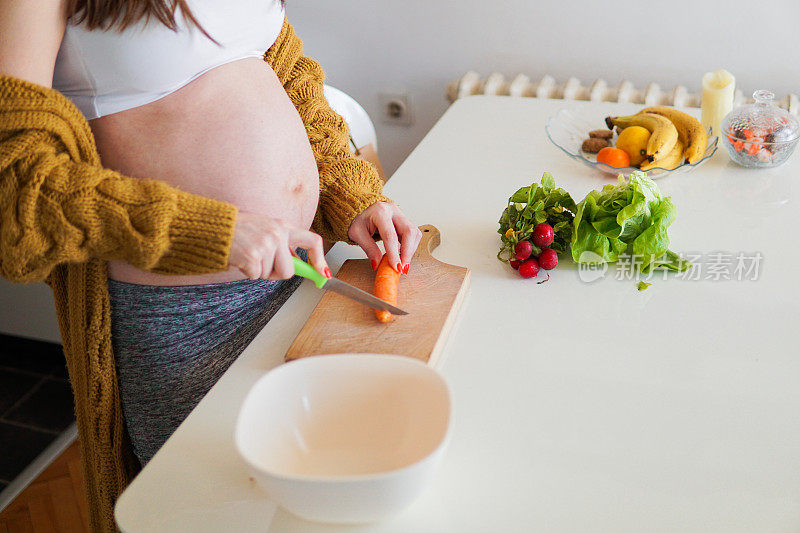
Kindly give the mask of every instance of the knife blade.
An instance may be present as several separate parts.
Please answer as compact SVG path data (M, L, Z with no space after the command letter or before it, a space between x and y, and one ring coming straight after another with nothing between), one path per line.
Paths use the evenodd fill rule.
M328 279L320 274L310 265L297 257L293 257L294 266L296 275L310 279L318 288L332 291L375 309L387 311L395 315L407 315L407 312L380 299L354 286L335 278Z

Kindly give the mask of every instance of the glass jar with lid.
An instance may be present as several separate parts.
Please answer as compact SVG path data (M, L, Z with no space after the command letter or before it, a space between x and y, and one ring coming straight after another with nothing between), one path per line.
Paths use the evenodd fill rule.
M774 93L763 90L753 92L754 103L736 108L726 115L721 124L722 142L735 162L746 167L757 168L767 168L782 164L792 153L800 137L800 126L797 120L786 111L774 104Z

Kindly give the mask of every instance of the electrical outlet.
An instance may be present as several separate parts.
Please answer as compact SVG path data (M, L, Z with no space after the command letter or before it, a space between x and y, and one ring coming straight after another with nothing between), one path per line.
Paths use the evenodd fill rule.
M401 126L410 126L412 123L412 114L407 93L379 93L378 96L382 115L382 119L384 123Z

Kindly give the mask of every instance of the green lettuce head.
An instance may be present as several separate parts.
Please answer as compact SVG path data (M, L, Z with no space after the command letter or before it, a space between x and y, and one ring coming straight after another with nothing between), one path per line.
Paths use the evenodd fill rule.
M644 172L634 171L627 181L620 174L617 185L605 185L603 189L590 192L584 200L578 204L573 224L571 251L573 259L579 263L593 263L616 262L622 254L630 254L644 274L657 267L675 271L683 271L692 266L670 250L667 229L676 217L676 210L669 197L663 198L655 183Z

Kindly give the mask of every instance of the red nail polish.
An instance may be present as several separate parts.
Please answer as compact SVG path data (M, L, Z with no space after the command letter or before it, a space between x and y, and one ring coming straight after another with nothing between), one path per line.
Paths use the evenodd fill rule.
M378 262L376 260L372 260L371 262L373 271L374 270L377 270L378 266Z
M410 266L410 264L406 264L403 270L404 274L408 274Z
M324 273L326 277L330 279L332 276L332 274L329 268L326 267L324 270Z
M397 272L400 273L402 272L403 266L402 268L402 263L397 263L396 268Z

